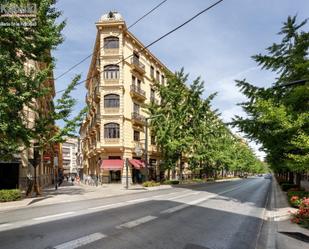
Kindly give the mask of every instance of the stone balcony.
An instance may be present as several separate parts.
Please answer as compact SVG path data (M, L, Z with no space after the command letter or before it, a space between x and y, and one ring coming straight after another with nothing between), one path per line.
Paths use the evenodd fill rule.
M104 77L104 84L107 85L119 85L120 80L118 79L120 78L110 79L105 79Z
M109 108L111 107L105 107L104 110L104 114L118 114L120 112L120 108L118 107L114 108L116 107Z
M104 48L104 51L103 56L110 56L119 55L119 48Z
M143 101L146 99L146 92L139 87L133 84L130 87L130 96L131 94L132 98L136 98Z
M119 145L120 143L120 138L104 138L104 144L107 145Z
M142 125L144 125L146 120L146 118L142 115L136 112L132 112L131 115L131 119L133 124Z
M139 60L135 58L131 58L131 65L133 69L134 70L141 74L145 74L146 70L145 72L145 65L139 61Z

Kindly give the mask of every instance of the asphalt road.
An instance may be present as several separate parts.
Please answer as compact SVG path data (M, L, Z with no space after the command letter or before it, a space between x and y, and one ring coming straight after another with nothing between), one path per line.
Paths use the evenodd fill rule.
M0 249L71 249L75 248L110 249L136 249L140 248L147 249L157 248L164 249L226 249L230 248L241 249L255 249L261 231L267 198L270 187L270 180L259 178L247 179L220 183L196 185L189 187L176 187L172 189L161 190L108 198L64 203L0 212Z

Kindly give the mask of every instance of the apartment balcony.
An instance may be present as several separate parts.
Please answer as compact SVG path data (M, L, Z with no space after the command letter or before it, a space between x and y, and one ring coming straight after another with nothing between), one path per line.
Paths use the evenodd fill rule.
M144 116L138 113L134 112L132 112L131 117L132 123L135 124L139 125L143 125L145 124L145 120L146 120Z
M101 97L100 94L100 90L99 86L96 86L94 92L94 98L95 102L99 103L97 102L99 102Z
M119 85L119 78L111 78L113 79L107 78L109 79L105 78L104 79L104 84L107 85Z
M119 48L105 48L104 51L103 57L106 56L108 57L111 56L119 55Z
M104 144L107 145L120 145L120 138L104 138Z
M145 74L146 70L145 72L145 65L139 61L139 60L135 58L131 58L131 65L133 69L134 70L141 74Z
M120 110L120 108L118 107L105 107L104 109L104 113L107 114L118 114Z
M137 85L132 84L130 87L130 93L133 99L134 98L138 98L136 99L144 101L146 98L146 92L139 87L135 86Z

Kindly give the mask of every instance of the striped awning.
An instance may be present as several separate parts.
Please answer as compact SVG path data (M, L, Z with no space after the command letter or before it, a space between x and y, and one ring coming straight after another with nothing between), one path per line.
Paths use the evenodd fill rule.
M120 159L105 159L107 160L102 160L102 162L100 168L104 170L122 170L124 163L124 161Z
M129 160L130 164L136 169L144 168L145 166L144 162L138 159L133 159Z

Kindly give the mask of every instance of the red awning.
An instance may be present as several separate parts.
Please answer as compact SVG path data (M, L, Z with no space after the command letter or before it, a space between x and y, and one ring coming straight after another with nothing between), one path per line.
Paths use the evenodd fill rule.
M138 159L133 159L129 160L130 164L136 169L144 168L145 166L144 162Z
M119 159L109 159L107 160L102 160L102 164L101 164L100 168L106 170L121 170L123 168L124 162L123 160Z

